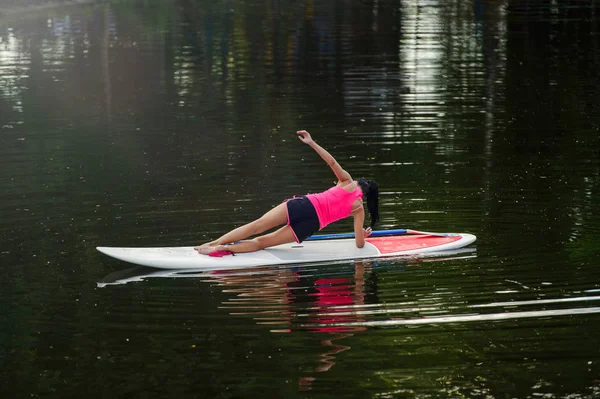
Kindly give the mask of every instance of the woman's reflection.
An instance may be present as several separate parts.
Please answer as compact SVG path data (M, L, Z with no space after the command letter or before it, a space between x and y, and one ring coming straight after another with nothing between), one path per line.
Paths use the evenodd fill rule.
M218 280L219 284L225 286L224 292L236 294L222 305L233 314L243 314L252 316L258 324L269 325L272 332L281 333L308 332L330 334L319 341L324 349L318 356L317 364L309 373L327 372L335 363L336 356L340 353L349 350L351 346L338 344L340 340L352 336L356 333L365 330L365 326L360 326L366 309L365 305L376 302L377 282L370 263L355 262L353 275L347 276L327 272L327 268L274 268L253 269L251 273L227 272L215 272L211 276ZM299 390L309 390L316 377L312 375L299 378Z
M339 341L367 329L361 325L373 304L378 304L377 273L373 271L371 263L357 262L353 264L287 266L215 271L201 271L193 270L173 271L165 270L159 271L143 267L138 267L110 274L97 284L101 287L142 280L155 277L178 278L200 278L207 282L220 286L223 292L232 295L220 306L232 315L251 316L258 324L269 326L270 332L305 334L316 337L321 348L317 357L315 366L299 379L299 390L309 390L317 372L325 372L335 365L335 360L338 354L352 348L348 345L341 345Z

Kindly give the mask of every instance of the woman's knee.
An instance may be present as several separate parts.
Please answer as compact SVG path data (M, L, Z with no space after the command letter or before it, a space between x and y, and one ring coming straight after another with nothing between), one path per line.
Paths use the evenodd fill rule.
M259 250L264 249L272 245L270 237L266 236L259 236L261 237L257 237L252 240L254 245L256 245L256 250Z
M272 233L257 237L252 241L256 241L259 248L257 249L262 249L285 243L291 242L295 242L295 237L290 227L286 226Z
M259 242L258 238L254 238L254 239L244 241L244 242L247 246L247 250L248 252L252 252L260 250L264 248L265 247L261 247L261 243Z

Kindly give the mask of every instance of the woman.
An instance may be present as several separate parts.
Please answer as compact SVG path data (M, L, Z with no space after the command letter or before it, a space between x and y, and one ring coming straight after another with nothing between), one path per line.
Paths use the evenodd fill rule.
M281 244L295 242L299 243L331 223L350 216L354 217L354 229L356 246L361 249L364 245L365 239L372 233L372 227L378 222L378 187L376 182L369 180L353 180L349 173L340 166L331 154L315 142L307 131L303 130L297 132L299 139L314 149L331 168L338 180L337 184L325 192L292 198L277 206L256 220L233 230L214 241L195 247L195 250L202 254L209 254L222 251L235 252L251 252ZM362 198L367 199L368 208L371 218L371 227L364 229L363 225L365 217ZM277 231L248 240L244 240L248 237L262 233L267 230L282 225Z

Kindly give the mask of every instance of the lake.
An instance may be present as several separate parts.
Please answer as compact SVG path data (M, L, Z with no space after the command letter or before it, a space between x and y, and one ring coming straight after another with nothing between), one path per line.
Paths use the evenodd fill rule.
M599 5L596 1L372 0L351 1L223 0L118 0L8 14L0 17L0 392L2 397L287 398L600 398L600 52ZM141 268L103 256L95 246L183 246L201 244L256 218L290 196L326 190L336 178L317 154L294 137L299 129L306 129L355 177L373 178L380 183L380 229L402 228L475 234L479 239L468 250L440 256L177 273ZM351 232L350 219L328 226L323 232Z

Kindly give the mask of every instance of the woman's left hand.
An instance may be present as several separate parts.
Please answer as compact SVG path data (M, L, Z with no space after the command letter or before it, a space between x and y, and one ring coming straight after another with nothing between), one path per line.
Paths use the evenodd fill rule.
M364 237L365 238L369 237L372 233L372 229L373 228L369 227L365 229L363 229Z
M307 144L309 144L313 141L310 134L305 130L300 130L302 131L297 131L298 137L301 141Z

